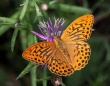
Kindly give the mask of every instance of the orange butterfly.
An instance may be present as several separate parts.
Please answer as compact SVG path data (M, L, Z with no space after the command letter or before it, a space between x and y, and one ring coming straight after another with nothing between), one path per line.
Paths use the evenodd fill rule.
M34 44L30 46L24 51L22 55L24 58L25 59L34 62L38 64L43 65L47 64L48 69L52 72L58 75L63 76L67 76L71 74L76 70L80 70L80 69L85 67L85 66L88 62L91 52L90 46L85 42L84 41L88 40L92 32L92 28L94 19L94 16L92 14L88 14L83 16L82 16L77 19L74 21L65 29L60 38L56 36L54 36L54 41L52 42L41 42Z

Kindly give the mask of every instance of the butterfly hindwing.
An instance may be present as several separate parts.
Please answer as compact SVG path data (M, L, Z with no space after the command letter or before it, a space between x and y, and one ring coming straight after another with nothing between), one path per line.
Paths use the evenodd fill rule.
M80 69L85 67L85 66L88 62L91 54L91 50L89 44L85 42L81 41L75 42L78 44L76 44L78 52L77 56L74 57L74 59L73 63L75 71L76 70L80 70Z
M56 49L56 51L54 55L54 57L53 55L51 59L49 59L48 63L48 67L50 71L60 76L67 76L71 75L74 71L74 68L71 66L73 65L71 65L65 61L65 57L61 52L60 50Z
M80 70L80 69L85 67L85 66L88 62L91 52L91 50L89 44L83 41L74 41L76 42L66 43L66 44L69 55L70 53L70 57L72 60L72 65L75 71L76 70Z

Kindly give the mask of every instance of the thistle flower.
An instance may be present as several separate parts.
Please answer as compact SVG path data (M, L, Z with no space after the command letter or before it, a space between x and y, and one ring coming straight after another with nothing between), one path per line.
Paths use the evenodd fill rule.
M32 30L31 31L31 32L39 37L43 40L46 40L48 42L52 42L54 38L54 36L60 37L63 31L64 25L65 20L61 18L59 19L55 19L54 17L54 25L50 19L49 17L49 19L46 23L45 21L43 22L44 26L38 25L39 28L41 32L41 34Z

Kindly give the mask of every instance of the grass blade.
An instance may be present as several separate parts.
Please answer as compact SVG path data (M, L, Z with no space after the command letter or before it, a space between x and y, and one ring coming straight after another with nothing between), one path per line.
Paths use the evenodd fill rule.
M21 12L19 19L22 20L24 18L26 11L28 7L28 2L30 1L27 0L24 2L24 6Z
M11 48L12 52L13 52L16 39L18 33L18 29L20 28L16 28L14 31L11 41Z
M16 79L16 80L22 77L27 73L34 67L36 67L36 64L32 62L30 62L27 66L19 75Z

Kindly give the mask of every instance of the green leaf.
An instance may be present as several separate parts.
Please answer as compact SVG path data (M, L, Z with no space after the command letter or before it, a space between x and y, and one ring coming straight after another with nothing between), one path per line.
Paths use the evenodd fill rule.
M39 22L41 21L43 16L42 13L41 13L39 8L37 4L35 2L35 8L37 16L36 16Z
M24 17L28 7L28 2L30 1L26 0L24 3L24 6L21 12L19 19L22 20Z
M83 7L70 5L62 4L60 4L60 7L61 11L70 12L79 14L79 13L83 14L88 13L92 13L92 11L90 9Z
M40 79L36 79L37 82L40 82L44 80L49 80L53 77L49 76L48 77L44 77Z
M36 37L36 35L34 35L34 42L37 43L38 41Z
M10 27L14 27L13 26L16 21L16 20L12 18L0 17L0 27L1 25L0 30L0 36L6 32L6 31L10 29Z
M51 6L57 4L58 1L56 0L52 0L54 1L50 1L49 4Z
M12 18L0 17L0 25L4 24L2 25L7 24L12 24L13 25L16 21L16 20Z
M33 44L34 42L34 38L33 37L34 35L30 32L27 37L27 40L28 44L27 42L28 46L29 46Z
M10 27L13 27L18 18L19 12L18 10L17 12L13 14L10 18L2 17L0 17L0 23L1 21L0 28L0 36L10 29L12 28Z
M34 64L36 63L30 62L29 63L26 68L22 71L16 79L16 80L22 77L27 73L33 68L38 65Z
M16 39L18 32L18 28L15 28L11 41L11 48L12 52L13 52Z
M0 36L4 34L5 32L9 30L11 26L1 26L0 29Z
M20 38L22 49L22 50L26 49L27 45L27 37L26 30L20 30Z
M35 7L37 16L40 17L38 16L43 16L39 9L38 5L35 3Z
M72 5L63 4L53 3L49 3L49 7L52 9L56 9L57 7L57 9L62 11L65 12L71 13L82 14L91 13L93 12L89 9L85 7L78 6Z

